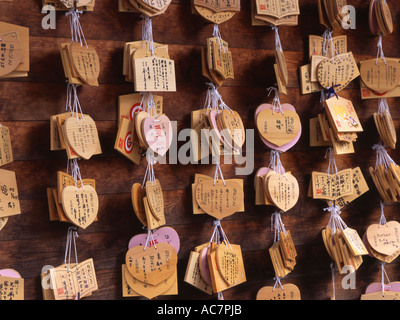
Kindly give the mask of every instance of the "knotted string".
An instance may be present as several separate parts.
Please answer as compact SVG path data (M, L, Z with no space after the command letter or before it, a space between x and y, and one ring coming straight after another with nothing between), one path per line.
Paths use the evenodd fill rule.
M283 116L284 114L284 112L282 108L279 96L279 92L278 88L274 87L270 87L266 89L268 93L268 95L269 97L271 93L274 92L274 98L272 103L273 107L273 115L276 111L276 113L282 113Z
M154 156L154 152L152 150L148 149L146 153L146 159L148 164L147 165L143 181L142 186L142 188L144 188L147 181L151 181L154 183L156 179L155 177L154 166L157 162L157 160Z
M381 281L382 295L384 298L385 294L385 288L391 288L390 281L386 272L385 267L385 262L381 262ZM388 285L385 285L385 276L388 283Z
M280 175L285 175L285 170L282 164L280 159L280 155L281 151L273 150L271 150L270 158L270 162L268 168Z
M222 97L218 90L214 84L209 82L210 83L206 83L208 86L206 98L204 108L208 109L209 110L213 110L218 112L223 110L227 110L232 113L232 109L230 109L222 99Z
M280 50L281 52L283 51L282 48L281 42L279 34L279 30L278 26L274 26L272 27L271 27L275 34L275 46L276 50Z
M69 18L69 21L71 33L71 42L79 42L81 46L85 45L87 49L88 47L84 34L84 33L79 20L81 14L83 14L83 11L80 11L75 8L71 8L65 15Z
M281 214L283 211L277 212L279 211L275 212L271 215L271 230L274 230L274 244L276 244L280 239L280 233L283 232L286 236L287 234L287 232L282 221Z
M326 30L323 34L323 53L324 57L327 57L328 53L328 49L330 45L331 53L331 59L332 59L339 54L338 53L335 46L334 46L332 34L333 34L333 31L329 30ZM341 62L340 58L339 59Z
M376 65L378 62L379 58L383 60L386 66L386 59L384 55L383 48L382 37L382 33L381 35L380 33L379 38L377 45L377 52Z
M156 107L153 95L151 92L144 92L140 94L142 94L142 98L140 106L142 111L146 111L149 115L151 117L156 117L157 115Z
M67 162L67 168L66 173L69 174L69 170L71 170L71 177L72 175L74 182L76 192L77 190L77 185L78 179L80 180L82 189L83 191L85 190L84 187L83 182L80 171L78 163L78 159L68 159Z
M279 285L283 291L284 289L284 288L281 282L281 277L274 277L273 280L275 280L275 283L273 287L272 292L276 291L275 290L278 286Z
M373 145L372 149L376 151L377 156L376 159L375 170L377 169L379 165L382 165L386 172L390 167L391 163L395 164L394 160L389 156L385 148L382 144L377 144Z
M389 115L391 115L390 112L387 100L386 98L380 98L378 104L378 114L383 115L385 114L385 110Z
M329 157L329 161L327 171L327 175L337 175L338 171L337 165L336 164L334 151L333 147L329 147L326 152L325 156L325 160L328 156Z
M148 228L147 231L147 235L145 244L143 250L144 251L146 250L149 244L150 241L150 247L153 242L153 244L155 249L157 249L156 243L154 239L153 231Z
M380 203L381 210L381 214L379 222L379 227L384 226L382 225L386 225L387 227L387 222L384 212L384 208L385 206L382 200Z
M336 205L332 205L322 210L330 212L330 219L328 223L327 228L331 229L333 234L335 234L337 230L339 230L343 231L343 230L348 228L341 217L340 216L341 212L339 207Z
M83 112L81 106L78 96L77 89L79 85L75 84L67 83L66 104L66 111L70 112L71 114L76 116L77 122L80 120L84 122L85 120L83 116Z
M228 247L229 247L232 252L233 252L233 249L221 225L221 220L215 220L211 223L214 227L212 235L209 242L208 247L210 247L212 243L216 243L218 245L222 243L223 243Z
M217 40L217 41L220 47L220 50L224 52L224 53L226 52L225 47L223 43L222 37L219 29L219 25L218 24L214 24L213 33L213 37L218 39Z
M141 16L143 17L142 34L143 48L146 49L146 54L152 53L150 54L155 57L155 47L153 38L152 21L151 17L149 17L145 15Z
M214 187L219 180L219 177L223 182L225 187L226 185L226 184L225 180L223 176L222 170L220 164L220 158L216 156L213 156L213 161L216 165L214 176Z
M67 270L69 273L70 269L71 253L72 249L72 245L73 243L75 257L76 265L76 269L78 270L79 268L77 255L76 238L78 238L78 228L72 226L68 228L67 235L66 245L64 261L64 265L67 266Z
M336 92L335 88L341 86L340 84L333 84L332 87L329 87L325 88L326 99L329 99L333 97L334 95L338 100L339 98Z

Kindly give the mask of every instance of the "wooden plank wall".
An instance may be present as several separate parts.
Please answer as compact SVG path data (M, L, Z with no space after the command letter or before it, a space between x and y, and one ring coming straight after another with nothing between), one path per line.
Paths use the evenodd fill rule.
M67 225L49 221L46 194L46 187L55 187L57 170L66 170L66 156L64 152L50 152L49 147L49 116L64 111L66 87L58 47L59 43L69 41L70 35L67 18L61 13L57 13L57 30L42 30L41 0L16 0L0 3L0 20L29 27L31 68L28 78L4 80L0 82L0 121L11 129L15 161L3 168L16 171L21 200L22 214L12 218L0 233L0 268L16 268L26 280L25 299L42 299L39 273L44 265L60 265L63 261ZM82 15L81 21L86 37L99 53L101 64L100 86L96 88L82 87L78 93L84 111L96 119L104 154L79 163L83 177L95 178L100 198L99 220L86 230L79 232L78 249L80 260L93 257L100 288L89 299L121 299L121 267L130 237L142 232L140 224L133 214L129 191L134 182L141 182L145 169L145 162L136 167L113 149L117 128L117 96L133 92L132 85L125 82L121 73L124 42L140 39L142 22L139 15L118 12L116 0L97 0L94 12ZM282 102L293 103L301 116L304 132L298 144L281 156L282 164L299 179L301 194L298 204L282 217L286 228L292 232L298 253L298 263L294 271L282 283L295 283L301 290L303 299L330 299L332 287L329 259L322 242L321 233L329 218L322 202L307 198L306 193L312 170L326 170L325 148L310 148L308 144L308 119L320 111L318 94L302 96L299 89L298 67L307 63L308 34L322 35L324 28L318 24L316 0L300 0L301 14L298 27L281 27L280 34L288 65L290 77L287 96L281 96ZM178 128L190 127L190 111L203 107L206 90L205 79L201 77L200 48L212 34L212 26L191 13L189 0L174 0L165 14L153 20L154 40L169 45L170 53L176 64L177 93L164 93L166 114L178 123ZM250 26L250 0L242 0L242 11L220 27L223 38L229 43L234 59L235 79L227 82L220 90L226 104L239 112L247 129L254 129L253 114L259 104L271 101L264 90L275 83L272 64L274 60L274 35L270 28ZM165 191L167 224L177 230L182 241L179 256L179 296L165 299L215 299L184 283L183 279L189 254L193 247L209 240L212 230L209 216L193 216L191 209L191 185L195 173L213 174L214 165L157 165L155 171ZM255 299L257 291L264 285L273 285L273 268L267 250L274 240L270 226L271 207L255 207L254 202L253 175L243 177L245 184L245 213L236 214L221 222L231 242L242 246L248 282L224 292L225 299ZM367 194L343 210L342 217L347 224L363 234L369 224L378 222L380 213L379 198L368 172L368 167L374 164L376 154L370 149L379 139L371 116L377 109L377 101L360 101L359 82L355 81L341 94L353 100L365 130L355 145L356 154L336 157L339 169L361 166L371 190ZM357 29L346 31L349 46L358 61L376 56L377 37L370 36L367 19L369 0L347 0L357 8ZM337 299L358 299L369 283L380 280L380 263L367 256L357 274L356 290L343 290L340 285L341 277L336 277ZM396 30L383 41L385 56L400 57L399 30L400 1L390 1ZM256 136L255 149L255 170L269 162L269 151ZM397 260L386 267L390 279L399 280L399 265ZM391 110L398 128L400 115L396 99L389 99ZM387 220L399 218L399 205L386 208ZM221 165L226 179L235 177L234 165ZM394 160L400 162L398 151L391 151Z

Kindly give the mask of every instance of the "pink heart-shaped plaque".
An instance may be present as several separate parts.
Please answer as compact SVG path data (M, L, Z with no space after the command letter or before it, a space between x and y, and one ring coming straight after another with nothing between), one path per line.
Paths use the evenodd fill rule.
M147 246L152 247L160 243L167 243L171 245L176 251L178 254L180 247L180 241L179 236L175 230L169 227L164 227L157 230L153 233L153 240L148 242ZM131 238L129 243L128 248L129 249L135 246L145 246L147 239L147 234L140 234Z
M202 278L208 285L212 285L212 281L208 263L207 258L207 253L209 249L209 247L206 247L201 250L199 258L199 263L200 273Z
M291 141L290 142L279 147L269 142L265 139L259 134L260 137L263 143L270 148L278 151L285 152L287 151L295 145L299 140L301 136L302 132L302 126L300 126L300 129L296 137ZM261 111L266 110L273 110L274 108L275 107L271 104L262 104L256 109L255 116L255 122L257 121L257 117ZM283 111L287 110L296 112L295 107L289 104L282 104L281 106Z
M0 276L2 276L12 278L21 278L21 276L16 270L10 269L2 269L4 270L0 270Z
M384 287L384 291L389 292L400 292L400 282L390 282L389 284L385 284ZM367 288L365 294L367 294L377 292L381 292L382 290L382 284L380 283L371 283Z
M167 152L171 145L173 133L171 124L169 118L165 115L161 115L155 118L153 117L148 117L144 119L143 124L143 131L144 137L150 149L159 155L164 156Z

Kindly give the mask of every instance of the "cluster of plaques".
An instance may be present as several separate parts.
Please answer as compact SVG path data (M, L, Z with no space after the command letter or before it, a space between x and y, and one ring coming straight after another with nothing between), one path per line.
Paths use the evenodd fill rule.
M296 260L297 254L293 240L290 231L284 231L279 232L279 241L275 242L269 249L269 252L272 263L276 277L283 278L293 271L296 264Z
M76 300L91 296L94 291L98 290L98 287L96 275L93 259L88 259L79 263L63 264L57 267L53 267L40 274L43 299L46 300Z
M151 18L163 14L167 10L172 1L173 0L156 0L158 1L150 0L118 0L118 7L120 12L130 12L139 13Z
M202 75L210 81L214 83L221 87L225 80L230 79L234 79L234 72L233 65L232 54L229 50L228 43L220 38L218 37L215 37L207 39L207 46L201 48L202 70Z
M363 99L380 99L400 96L400 78L399 74L400 59L394 58L389 58L385 57L384 59L371 59L360 62L360 81L361 95Z
M82 158L83 159L88 160L94 155L102 154L102 151L99 139L96 123L89 115L67 112L61 114L50 116L50 128L51 150L65 150L69 160Z
M357 270L363 262L362 255L367 255L368 253L361 238L359 236L356 230L349 228L345 228L344 230L338 229L333 229L328 227L322 231L322 237L326 250L330 257L335 263L340 274L346 273L346 267L350 266Z
M350 24L351 22L347 17L345 22L344 19L347 15L347 11L343 12L343 8L348 5L346 0L317 0L318 6L319 19L320 23L328 29L333 30L337 30L341 29L344 24L344 22Z
M50 221L57 221L71 223L78 227L85 229L94 222L98 220L97 218L99 206L98 196L96 190L96 184L94 179L79 179L75 182L74 177L62 171L57 171L57 188L47 188L47 195Z
M137 165L139 165L142 158L142 154L144 153L144 143L140 123L143 118L138 114L144 110L143 101L143 94L138 93L123 95L118 97L118 131L114 146L114 148L128 159ZM157 117L163 115L163 96L152 95L154 103L155 112ZM139 131L135 131L137 127ZM142 137L139 140L139 135Z
M318 115L318 122L322 135L322 140L326 142L330 141L333 147L335 155L348 154L354 153L354 142L356 142L358 138L358 133L363 132L363 128L355 110L354 106L350 100L337 96L339 97L334 96L324 102L325 112Z
M243 179L229 179L214 181L213 177L197 174L196 173L194 182L192 185L193 211L194 214L207 214L218 220L225 218L232 215L237 212L244 212L244 200Z
M308 196L325 202L329 205L333 203L341 209L370 190L360 167L352 168L342 170L334 174L328 174L325 172L319 172L313 171L308 191Z
M122 279L123 297L134 297L143 296L149 299L159 296L172 295L178 295L177 267L179 246L179 238L174 229L168 228L161 228L153 233L152 238L147 238L149 234L138 235L132 238L129 244L129 248L126 254L125 262L122 266Z
M313 35L309 35L309 63L300 68L300 81L302 94L309 94L319 92L324 88L319 81L318 74L318 69L319 65L322 61L331 59L337 55L341 56L346 54L351 60L352 54L347 49L347 36L343 35L332 37L331 41L327 41L324 37ZM354 66L354 61L350 64ZM332 83L327 86L331 87Z
M133 82L135 91L140 92L176 92L175 67L174 60L171 60L168 51L168 45L165 45L153 42L145 41L134 41L125 43L124 51L123 72L126 81Z
M218 110L214 110L210 108L205 108L192 111L191 116L191 141L193 153L193 159L197 162L211 154L218 156L229 155L235 155L239 153L245 141L245 130L243 122L238 112L231 109Z
M388 5L386 0L370 0L369 15L369 24L370 30L373 35L377 35L381 34L384 35L388 35L392 33L394 29L391 10Z
M256 109L255 116L255 123L262 142L271 149L283 152L287 151L295 145L301 137L302 129L300 118L296 111L295 107L290 104L283 104L278 108L277 106L270 104L262 104Z
M256 196L256 205L266 205L273 206L284 212L288 211L294 207L298 201L300 192L299 191L299 185L297 179L289 172L279 173L268 167L262 167L257 172L254 179L254 184Z
M1 49L0 72L0 78L12 78L27 77L30 70L29 41L29 28L24 27L4 22L0 22L0 45Z
M191 251L184 279L185 282L208 294L216 293L220 293L230 288L246 282L246 277L241 249L240 245L237 245L224 242L220 243L213 242L206 243L196 247L193 252Z
M251 0L252 10L252 26L297 26L300 13L299 1L297 0L279 1L281 0Z
M373 224L369 226L363 236L363 242L367 250L367 254L371 257L376 259L385 263L391 263L399 256L400 252L400 223L396 221L390 221L385 224Z
M98 80L100 72L100 63L98 55L94 47L90 45L84 45L79 42L72 42L70 43L62 43L59 45L62 62L64 70L64 74L70 84L97 86L99 85Z
M205 20L210 23L216 24L218 25L227 21L232 18L235 14L240 11L240 0L221 0L217 1L213 0L191 0L191 9L193 14L200 16Z
M383 151L383 157L387 160L377 163L375 167L370 167L369 172L372 178L373 182L381 197L384 203L388 205L398 203L400 202L400 169L398 165L387 155L386 151Z
M93 11L94 9L95 4L95 0L42 0L42 7L48 6L52 6L58 11L67 11L71 9L75 8L80 11Z
M133 184L131 191L131 195L134 212L136 216L142 224L143 226L148 227L151 231L166 224L165 216L164 211L164 201L162 188L160 183L158 179L150 180L146 182L144 187L139 183Z
M13 300L24 300L24 280L21 276L20 273L13 269L2 269L0 272L0 301Z

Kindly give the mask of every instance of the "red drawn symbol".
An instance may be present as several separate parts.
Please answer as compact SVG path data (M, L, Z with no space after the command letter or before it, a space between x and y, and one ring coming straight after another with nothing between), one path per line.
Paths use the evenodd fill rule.
M129 154L131 153L133 149L133 145L134 145L131 138L131 132L128 132L125 138L124 147L126 153Z
M134 104L131 108L130 113L130 120L133 121L133 118L134 114L139 112L142 111L141 104L142 103L138 103Z

